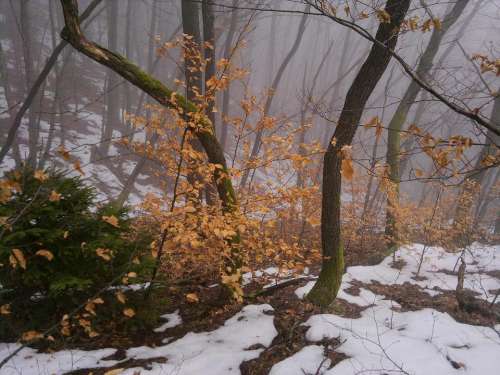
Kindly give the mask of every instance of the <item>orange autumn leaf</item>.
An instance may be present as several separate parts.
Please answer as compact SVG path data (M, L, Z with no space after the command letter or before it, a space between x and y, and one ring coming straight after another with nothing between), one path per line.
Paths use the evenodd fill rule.
M199 298L196 293L190 293L186 294L186 300L191 303L195 303L199 302Z
M57 191L52 190L50 195L49 197L49 201L53 202L57 202L60 201L61 197L61 194L56 192Z
M132 308L125 308L123 311L123 315L124 315L129 318L130 318L134 317L136 313L135 312Z
M1 306L0 307L0 314L3 315L7 315L11 313L10 306L10 304L5 304Z
M105 372L104 375L118 375L122 373L124 369L122 368L116 368L118 369L113 369Z
M68 161L70 160L70 156L69 152L65 149L63 145L60 145L57 151L62 156L64 160Z
M36 251L35 255L45 257L46 259L50 261L53 260L54 256L53 253L48 250L44 249L43 249Z
M18 265L16 264L19 264L21 268L26 269L26 260L23 253L20 249L12 249L12 254L10 258L11 265L14 267Z
M43 336L42 334L36 331L32 330L30 331L24 332L21 337L22 341L27 342L29 342L41 339Z
M73 164L74 169L80 173L81 175L85 175L84 171L82 170L81 165L79 160L76 160Z
M115 293L116 298L120 303L125 304L126 302L126 298L125 294L121 291L119 291Z
M389 13L385 10L383 9L379 9L381 10L376 10L376 14L379 21L379 22L384 23L390 23L391 21L391 17Z
M38 180L43 183L44 182L48 179L48 175L41 170L36 170L34 173L34 178Z
M109 216L102 216L102 220L113 226L118 228L119 226L119 222L117 218L113 215Z
M97 248L96 251L96 255L100 257L106 261L110 261L112 258L113 254L112 250L104 248Z

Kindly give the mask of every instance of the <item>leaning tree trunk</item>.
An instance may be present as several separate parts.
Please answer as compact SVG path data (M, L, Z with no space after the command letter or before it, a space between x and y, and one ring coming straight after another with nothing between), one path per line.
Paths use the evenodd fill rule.
M286 69L293 57L296 53L301 43L305 31L308 14L311 6L307 5L302 16L294 43L282 62L278 70L270 88L271 91L268 96L263 109L263 116L267 116L270 112L272 103L281 80ZM256 158L260 150L264 128L260 127L257 132L249 158L251 160ZM248 167L244 172L240 183L240 187L244 188L250 173L250 169Z
M9 130L7 138L0 151L0 163L2 163L5 157L15 141L17 132L21 124L24 115L30 107L43 83L56 63L61 52L68 43L65 41L61 41L52 52L39 75L30 88L27 96L17 113ZM81 15L80 18L80 22L89 17L90 14L101 1L102 0L93 0ZM85 29L86 24L83 28Z
M318 280L306 298L319 306L325 307L332 303L339 290L344 269L343 247L341 237L341 220L340 216L341 200L341 167L343 158L342 153L343 147L351 144L361 118L366 103L386 69L391 59L391 55L388 49L393 50L396 45L398 37L397 32L410 4L410 0L388 0L384 9L390 16L390 23L380 23L375 39L385 44L388 48L373 43L370 53L361 68L348 91L338 124L324 156L322 202L321 232L322 248L322 268Z
M76 49L98 63L111 69L125 79L152 97L163 106L175 109L180 108L186 115L189 121L195 124L191 130L200 142L207 156L209 164L215 165L213 179L216 184L219 198L225 213L235 213L238 209L236 196L228 170L223 150L215 135L213 125L207 117L201 113L195 103L190 102L183 96L171 90L160 81L145 72L118 53L110 51L98 44L87 39L81 31L78 18L78 0L61 0L66 27L61 34L62 38L67 41ZM241 258L239 248L239 234L228 240L234 267L228 272L239 273L241 266Z
M399 204L400 164L400 133L411 107L420 91L420 87L416 81L412 80L396 110L389 124L388 131L388 144L387 148L386 161L389 168L389 177L392 183L391 190L387 197L385 234L389 241L388 247L390 252L394 251L398 241L397 225L395 212ZM419 61L416 71L418 77L425 78L429 73L432 68L434 59L438 51L442 41L446 33L458 19L467 5L468 0L458 0L449 13L445 17L440 28L434 28L429 42L422 56Z

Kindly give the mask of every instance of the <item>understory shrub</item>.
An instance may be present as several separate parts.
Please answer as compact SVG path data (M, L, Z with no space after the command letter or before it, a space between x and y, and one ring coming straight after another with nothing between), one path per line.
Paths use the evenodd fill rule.
M104 308L104 302L100 302L107 295L113 296L113 286L134 282L147 275L151 262L144 254L151 240L147 234L134 231L128 210L108 204L100 206L95 204L96 192L94 188L86 186L79 177L66 177L64 173L52 170L40 171L25 168L7 173L1 183L0 204L0 285L0 302L4 318L2 322L10 321L11 327L0 327L0 334L27 329L38 329L46 327L49 322L47 317L53 316L57 319L97 296L104 297L99 300L99 306L91 309ZM117 306L114 299L108 306ZM97 315L92 311L87 311L88 315ZM15 327L18 322L22 327Z

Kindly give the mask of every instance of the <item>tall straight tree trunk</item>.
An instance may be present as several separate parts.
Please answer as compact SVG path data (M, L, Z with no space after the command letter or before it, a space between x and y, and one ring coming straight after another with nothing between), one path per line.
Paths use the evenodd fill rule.
M307 5L302 16L298 29L294 43L282 62L278 70L270 88L271 92L264 105L263 116L267 116L270 112L272 103L281 80L286 69L296 53L302 41L306 26L306 23L311 6ZM259 152L262 143L262 139L264 128L262 127L256 130L257 132L249 158L251 160L256 158ZM248 167L244 172L241 181L240 186L245 188L250 171Z
M120 92L117 88L120 80L118 75L114 72L110 70L106 70L106 86L107 90L106 101L106 114L101 135L101 141L99 149L100 158L107 156L112 142L113 130L118 129L121 121L120 116ZM118 34L118 8L119 0L108 0L106 12L108 30L107 34L108 48L113 51L117 50Z
M127 26L125 28L125 48L124 53L126 58L131 59L133 54L132 45L131 27L128 26L133 23L134 0L128 0L126 10L126 22ZM125 113L130 114L132 113L132 87L126 83L123 87L123 96L122 100L124 100L124 115L123 117L127 133L132 133L132 125L130 121L126 119Z
M230 92L231 86L230 83L222 95L223 96L222 101L221 126L220 144L225 151L229 129L228 128L228 124L226 120L227 116L229 116ZM228 59L232 53L232 45L237 26L237 22L238 12L236 8L239 0L233 0L232 5L232 11L230 23L228 32L226 37L225 44L223 52L223 58Z
M54 76L53 89L54 97L51 106L51 113L49 123L49 129L44 147L44 151L41 155L38 165L38 169L44 169L46 161L48 160L50 151L52 144L55 130L58 106L59 106L59 86L61 79L61 70L56 61L54 68ZM56 42L57 28L56 20L54 16L55 14L53 7L54 2L49 2L50 29L51 33L51 38L52 50L54 50L57 46Z
M21 30L23 41L23 51L25 74L28 91L35 81L35 70L34 61L32 53L34 47L32 38L34 33L32 29L32 24L29 0L22 0L20 3L21 17ZM37 148L40 131L40 123L39 119L40 111L40 101L42 97L41 91L37 91L37 93L34 97L29 110L28 133L29 137L28 144L28 149L29 151L27 163L34 168L36 166L37 158Z
M314 92L315 92L319 77L335 43L331 42L327 50L323 56L317 68L309 88L306 87L306 79L308 68L306 63L303 76L302 89L303 101L301 110L300 115L300 126L306 125L306 118L308 111L309 98L313 96ZM305 156L304 144L306 140L307 129L303 129L300 133L299 144L298 150L300 155ZM297 187L301 188L304 187L304 179L303 172L299 170L297 177ZM312 119L308 119L311 123L312 123Z
M404 175L409 165L410 157L406 154L411 151L411 149L417 145L417 137L409 137L408 139L401 143L401 147L402 151L400 154L400 178ZM421 95L420 101L418 104L411 124L419 125L422 118L425 112L427 100L429 99L429 94L424 91Z
M376 198L371 196L372 187L374 180L378 149L380 136L376 134L374 144L372 149L372 153L370 163L370 170L368 183L363 206L362 216L363 220L368 217L369 217L368 212L369 214L368 208L372 205L369 198ZM381 118L383 122L388 97L389 95L389 89L391 85L393 80L394 68L392 68L389 76L386 82L384 92L384 96L382 108L382 113Z
M15 143L16 135L22 121L23 117L35 100L40 88L56 63L61 52L68 43L65 41L61 41L51 53L39 75L30 87L27 95L17 113L10 128L6 139L0 151L0 163L2 163L9 150ZM86 19L102 0L93 0L81 15L80 18L80 22ZM90 19L83 28L84 30L90 21Z
M4 53L2 46L0 42L0 82L4 89L4 93L7 106L5 110L9 112L9 118L12 118L11 111L14 111L16 105L13 99L9 77L7 67L6 55ZM16 143L13 149L12 156L15 162L15 166L18 167L21 165L22 161L21 159L18 145ZM2 152L8 139L8 137L4 142L4 147L2 147ZM0 165L4 159L0 158ZM14 144L14 140L11 140L11 145ZM8 150L6 148L6 153Z
M206 82L216 75L216 56L215 39L214 26L215 18L212 5L209 0L203 0L202 7L203 29L203 38L204 44L203 46L204 56L207 65L205 71L205 90L207 87ZM215 124L215 111L213 113L214 103L212 100L207 110L207 115L211 121ZM210 47L207 46L208 43Z
M483 163L486 157L495 155L498 150L498 144L500 144L500 137L488 130L485 140L485 143L478 155L474 170L464 179L463 187L457 200L458 204L455 212L454 221L453 219L455 229L459 231L465 230L467 232L469 231L472 223L467 221L467 217L471 214L471 209L474 201L472 198L474 197L476 187L481 186L486 175ZM490 119L493 124L500 124L500 96L496 96L494 102ZM459 233L458 237L462 237ZM462 238L456 238L459 240Z
M340 58L339 64L337 68L337 77L340 77L346 69L346 63L348 60L349 55L348 50L353 47L350 42L352 35L352 31L349 29L345 29L345 37ZM332 96L329 104L327 109L329 113L332 113L336 102L337 102L339 93L342 86L342 82L340 82L334 86ZM333 132L330 126L332 124L326 120L324 120L324 124L325 128L324 131L322 144L326 148L329 141Z
M193 38L191 39L186 39L187 47L187 51L195 49L201 54L202 37L200 24L201 20L200 3L188 1L182 1L182 11L183 33ZM199 95L203 95L203 74L199 65L198 67L196 57L192 58L185 55L184 69L186 86L186 96L187 100L193 103L200 103ZM201 177L193 173L189 173L188 180L195 187ZM197 151L203 150L198 140L191 137L190 142L192 148ZM202 190L197 188L200 201L202 198Z
M498 178L500 175L500 168L495 168L497 169L489 172L491 173L486 173L488 178L482 178L486 181L481 184L482 191L478 199L474 215L473 226L478 225L484 218L488 210L489 205L495 202L495 198L499 198L492 193L492 188L498 180Z
M215 23L215 16L213 10L213 6L209 0L203 0L202 7L203 31L203 45L204 57L206 62L205 77L205 94L207 95L208 86L207 83L210 79L216 75L216 46L214 25ZM215 127L216 122L214 109L216 97L216 93L210 93L214 98L208 98L209 102L206 112L207 116ZM211 204L215 203L216 191L213 184L208 183L205 188L206 203Z
M342 180L341 169L343 158L342 149L351 144L360 121L365 105L380 79L386 70L391 58L390 52L385 48L374 43L368 56L354 80L347 94L344 105L339 118L338 124L324 156L323 174L321 230L322 252L322 268L318 279L313 288L307 296L308 300L320 306L325 307L331 304L337 295L341 283L344 266L343 244L341 238L341 219L340 215L341 203L341 184ZM398 36L397 32L410 4L411 0L388 0L384 9L390 16L390 23L380 23L375 38L392 50L396 47Z
M389 251L394 251L398 241L397 227L395 211L399 204L400 164L400 149L401 145L400 134L402 127L405 122L411 107L415 100L420 90L420 86L412 79L388 126L388 144L387 148L386 161L389 168L389 177L392 183L392 187L393 191L388 195L386 209L386 221L385 234L389 241ZM438 51L444 36L447 32L458 19L467 5L468 0L458 0L449 12L445 17L440 28L434 28L429 42L422 56L419 61L416 71L417 76L424 78L428 75L432 68L434 59Z

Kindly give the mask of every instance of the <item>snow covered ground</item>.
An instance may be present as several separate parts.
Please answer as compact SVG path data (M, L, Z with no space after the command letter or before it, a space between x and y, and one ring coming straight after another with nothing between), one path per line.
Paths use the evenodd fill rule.
M365 308L359 318L347 318L332 314L320 314L312 316L302 324L307 327L306 336L308 345L293 355L275 364L270 371L270 375L338 375L361 374L380 375L384 374L495 375L500 372L500 325L493 327L476 326L459 323L448 314L428 308L416 311L397 311L398 304L361 287L358 295L349 295L349 289L355 281L367 283L375 281L388 285L398 285L408 282L419 286L432 295L455 289L457 276L452 274L460 253L449 253L440 248L413 245L400 248L397 255L406 264L399 270L391 267L392 257L375 266L360 266L347 268L338 297ZM246 306L217 329L209 332L189 333L183 337L154 348L142 346L128 349L126 359L167 358L165 363L152 362L150 369L136 368L123 369L123 374L177 375L202 374L214 375L239 374L241 363L258 357L270 345L277 334L273 321L272 306L265 304ZM77 369L115 366L120 368L120 361L103 360L115 351L111 348L87 352L76 350L42 354L26 347L0 370L1 375L37 375L58 374ZM467 266L465 287L478 292L478 297L491 302L495 289L500 288L500 280L491 275L492 271L500 271L500 246L486 246L475 244L464 253ZM180 315L178 311L163 316L166 322L154 331L160 332L183 323ZM348 357L332 367L326 354L327 349L343 353ZM17 348L17 344L0 344L0 360ZM312 288L314 280L295 290L300 299ZM423 262L418 278L414 278L421 257ZM327 339L340 344L329 348ZM261 274L276 274L268 269Z
M194 333L190 332L183 337L166 345L153 348L144 346L131 348L127 351L127 358L142 359L158 357L163 357L167 358L167 363L153 363L151 371L140 368L132 368L124 370L121 374L135 374L138 370L142 374L158 375L163 374L189 375L196 374L212 375L239 374L239 365L244 361L257 358L264 348L269 346L277 333L273 323L272 307L266 304L245 306L241 311L226 321L222 327L210 332ZM68 350L49 354L36 353L33 349L25 348L5 365L0 371L1 375L43 375L60 374L70 371L87 368L109 367L119 364L116 360L108 361L102 359L114 353L114 348L91 351ZM0 344L0 358L4 358L19 346L16 344ZM172 326L180 322L177 313L165 315ZM163 325L160 329L167 329Z
M330 314L315 315L303 324L309 327L305 338L312 343L327 339L338 339L342 344L334 349L350 357L328 370L330 364L323 355L324 347L316 345L307 346L293 356L275 365L270 374L274 375L317 374L330 375L371 374L463 374L492 375L500 373L500 326L492 327L473 326L456 322L450 315L431 309L407 312L393 311L398 304L363 288L357 297L346 292L354 280L369 283L374 280L387 285L401 284L408 282L424 288L431 295L439 294L444 290L455 290L458 276L450 274L455 269L460 253L450 253L441 248L413 245L400 248L397 253L397 258L403 260L405 264L400 270L391 267L392 257L387 257L380 265L349 267L344 277L338 297L359 306L369 306L358 319L349 319ZM478 297L491 301L494 296L493 290L500 288L500 280L485 273L500 269L500 246L486 246L474 244L464 253L467 269L464 286L478 293ZM297 297L302 298L313 287L314 281L296 290ZM418 278L414 279L421 257L423 261Z

